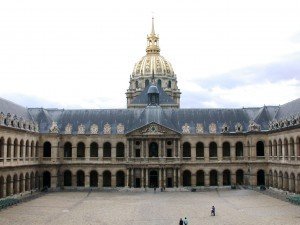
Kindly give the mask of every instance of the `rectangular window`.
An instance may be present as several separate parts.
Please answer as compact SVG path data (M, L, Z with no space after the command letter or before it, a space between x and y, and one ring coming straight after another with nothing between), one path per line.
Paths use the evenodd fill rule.
M172 149L167 149L167 157L172 157Z
M140 154L140 149L135 149L135 157L141 157Z

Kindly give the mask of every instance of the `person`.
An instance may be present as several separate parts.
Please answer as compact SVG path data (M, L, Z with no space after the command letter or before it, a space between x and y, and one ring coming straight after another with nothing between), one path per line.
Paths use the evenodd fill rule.
M188 225L188 221L186 216L183 221L183 223L184 225Z
M183 222L182 218L180 218L179 225L184 225Z
M213 205L211 211L211 216L215 216L215 207Z

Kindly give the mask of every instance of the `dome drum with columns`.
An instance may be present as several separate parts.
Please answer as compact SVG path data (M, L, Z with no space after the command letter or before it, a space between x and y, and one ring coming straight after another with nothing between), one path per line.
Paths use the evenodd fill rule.
M159 36L155 33L154 26L154 20L152 17L152 28L151 32L147 37L147 43L146 54L141 60L136 63L134 67L133 72L130 77L130 84L129 88L126 93L127 97L127 108L137 108L146 106L141 104L133 104L135 98L140 95L142 91L146 88L148 88L151 83L155 82L157 86L161 87L163 91L173 99L174 103L173 105L168 105L168 107L179 108L180 104L180 91L177 85L177 78L172 67L171 63L167 61L164 57L160 55L159 40ZM162 102L162 107L166 106Z

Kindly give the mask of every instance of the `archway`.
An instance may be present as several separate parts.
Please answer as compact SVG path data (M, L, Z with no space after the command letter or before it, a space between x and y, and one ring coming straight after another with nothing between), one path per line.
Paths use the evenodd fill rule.
M276 170L275 169L273 182L274 184L274 188L278 188L278 174Z
M24 181L24 177L22 173L19 175L19 193L22 193L24 191L24 187L23 183Z
M16 173L13 177L13 194L17 194L18 192L18 177Z
M77 186L80 187L84 187L85 185L85 175L83 171L82 170L78 170L80 171L77 171Z
M265 185L265 172L263 170L259 170L257 173L257 183L258 187L260 185Z
M45 171L43 174L43 188L50 188L51 186L51 175L49 171Z
M216 170L211 170L210 173L210 186L218 186L218 174Z
M155 142L151 142L149 145L149 157L158 157L158 144Z
M9 174L6 179L6 196L10 196L12 194L11 191L11 184L12 180L11 182L11 177Z
M295 192L295 177L294 173L291 173L290 177L291 181L290 190L288 191Z
M34 178L34 172L31 172L30 175L30 188L32 191L35 187L34 188L35 183Z
M67 170L64 172L64 186L72 186L72 175L71 171Z
M243 185L244 183L244 174L243 170L240 169L236 171L236 184L239 185Z
M47 141L43 144L43 157L51 157L51 143ZM27 143L26 145L26 150L27 148ZM27 156L26 154L28 153L24 154ZM26 151L27 153L27 150Z
M284 173L283 186L283 190L284 190L288 191L289 189L289 177L287 172Z
M196 186L203 186L205 185L205 181L204 177L205 179L204 171L202 170L198 170L196 174Z
M118 171L116 174L116 186L119 187L124 187L125 185L125 173L122 171Z
M269 186L272 187L273 187L273 173L271 169L269 172Z
M72 156L72 144L70 142L66 142L64 145L64 157L67 158L71 158Z
M104 171L103 174L103 187L111 187L111 172L109 171Z
M156 170L151 170L149 173L149 187L153 187L152 188L160 186L158 184L158 171Z
M25 191L29 191L30 189L30 178L28 173L26 173L25 176Z
M4 196L4 179L2 175L0 178L0 198L3 198Z
M98 172L94 170L90 172L90 187L98 187Z
M281 189L283 188L283 173L280 171L278 175L278 188Z
M231 185L231 174L229 170L224 170L223 173L223 185L226 186Z
M256 151L257 157L264 157L265 153L264 152L264 143L262 141L258 141L256 145Z
M191 172L189 170L185 170L183 173L183 179L182 177L183 181L183 186L191 186Z

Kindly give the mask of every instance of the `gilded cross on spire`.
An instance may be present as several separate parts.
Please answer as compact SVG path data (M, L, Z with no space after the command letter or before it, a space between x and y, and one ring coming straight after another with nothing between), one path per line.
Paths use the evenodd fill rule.
M155 34L154 23L154 17L152 17L152 29L151 34Z

